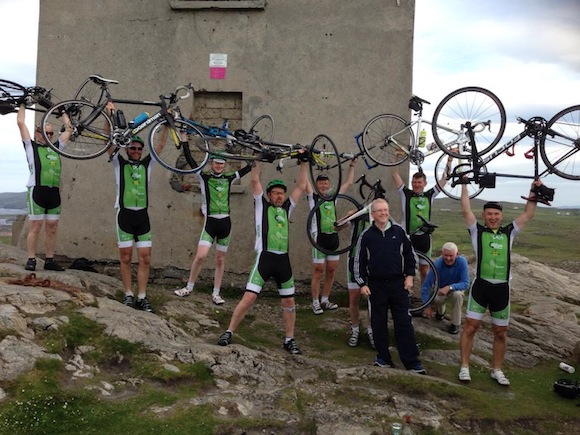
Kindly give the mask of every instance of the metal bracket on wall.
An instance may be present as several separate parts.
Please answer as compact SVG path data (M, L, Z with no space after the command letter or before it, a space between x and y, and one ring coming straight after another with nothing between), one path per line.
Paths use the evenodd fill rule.
M221 9L234 9L238 10L243 9L264 9L266 1L264 0L223 0L219 1L207 0L171 0L169 1L171 9L190 10Z

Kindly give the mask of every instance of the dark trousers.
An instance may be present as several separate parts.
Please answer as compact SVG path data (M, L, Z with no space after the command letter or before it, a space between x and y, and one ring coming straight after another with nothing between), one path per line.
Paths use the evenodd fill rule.
M389 350L388 323L388 313L389 307L393 319L395 339L401 361L407 369L413 368L420 363L418 350L411 316L409 312L409 294L404 288L404 278L387 281L376 281L370 280L369 285L371 293L370 297L371 309L371 324L378 357L387 362L392 362Z

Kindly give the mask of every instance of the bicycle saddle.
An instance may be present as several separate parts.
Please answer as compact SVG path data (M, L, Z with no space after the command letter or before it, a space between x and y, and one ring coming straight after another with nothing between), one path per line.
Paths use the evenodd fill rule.
M98 75L91 75L88 77L96 83L100 84L104 84L109 83L114 84L118 84L119 82L115 80L109 79L104 78Z
M419 215L416 216L424 223L419 228L419 230L426 234L430 234L434 232L437 227L438 229L438 225L432 223L426 220L426 219Z

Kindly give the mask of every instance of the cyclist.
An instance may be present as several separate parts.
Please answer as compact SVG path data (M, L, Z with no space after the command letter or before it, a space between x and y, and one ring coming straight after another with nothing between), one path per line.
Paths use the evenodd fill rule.
M230 207L231 184L250 172L251 165L247 165L239 171L226 173L224 170L226 161L222 158L213 156L211 163L211 172L200 172L196 174L199 181L202 194L202 210L205 220L198 244L196 255L192 263L188 281L186 286L173 292L178 296L182 297L187 296L193 291L195 284L209 251L215 240L216 246L214 285L212 295L212 300L217 306L226 303L220 294L220 290L225 268L225 256L229 246L231 230Z
M476 256L476 274L468 297L466 315L460 340L461 362L459 381L470 382L469 362L475 334L486 310L490 309L493 337L493 369L490 376L501 385L508 386L510 382L503 372L502 367L507 346L507 332L510 314L510 289L509 282L510 276L511 250L514 239L533 217L537 207L535 188L542 185L541 179L532 182L532 188L523 212L508 225L501 226L503 215L502 205L497 202L484 203L482 217L485 225L480 225L471 209L466 183L462 185L461 204L462 211L471 239Z
M447 180L447 173L443 174L434 187L425 191L427 184L427 180L425 174L421 171L413 174L411 182L411 190L406 186L401 177L399 171L398 166L394 166L391 174L395 186L399 193L402 211L402 226L410 236L414 249L423 253L427 256L431 258L431 235L424 233L419 228L424 224L419 216L423 217L425 220L430 221L432 204L433 200L441 191ZM423 282L429 270L429 265L423 260L419 260L419 270L421 278L421 282ZM446 172L450 171L453 158L449 155Z
M328 255L312 247L312 277L311 281L312 309L315 315L321 314L326 310L336 310L338 305L330 301L329 298L335 278L339 255ZM326 201L319 208L312 225L311 231L319 244L330 250L336 249L338 236L334 223L336 222L336 209L334 201ZM339 193L345 193L352 184L354 179L354 167L357 160L352 160L349 165L347 177L340 187ZM330 191L331 187L328 175L320 174L315 180L317 189L324 194ZM320 200L320 196L313 192L312 185L308 181L306 191L309 206L312 210ZM323 272L324 278L321 295L320 288Z
M256 239L255 248L257 255L248 280L245 293L234 309L228 328L219 338L218 345L225 346L230 344L233 334L259 295L266 281L272 276L276 281L280 295L285 330L284 349L293 354L302 354L294 338L296 312L294 296L295 292L294 281L288 253L289 242L288 238L289 220L291 214L306 187L307 163L301 163L296 185L287 199L286 195L287 187L283 181L276 179L269 182L266 189L267 200L263 195L263 189L260 179L260 172L259 163L251 169L251 179L255 208Z
M64 269L61 265L54 261L58 225L61 209L60 183L61 179L61 156L48 146L41 132L40 125L36 125L33 140L25 122L26 103L19 106L17 117L17 123L23 143L30 172L30 176L27 185L28 192L27 197L29 227L27 235L27 247L28 259L24 269L31 271L36 270L36 251L38 238L43 222L45 226L45 262L44 269L52 271L63 271ZM59 134L58 142L59 148L65 146L70 136L70 130L66 129ZM46 125L46 134L52 139L54 132L52 125ZM67 115L63 113L63 120L68 121Z
M122 157L119 152L113 153L115 147L111 145L108 150L114 168L116 180L116 230L120 263L120 272L125 294L123 304L148 312L153 312L152 306L146 298L147 283L149 278L152 246L152 234L148 212L151 171L155 163L150 154L142 158L144 143L143 139L138 136L132 136L130 145L125 147L127 158ZM138 258L137 277L138 294L136 302L132 288L132 279L131 264L134 244L136 249ZM160 154L165 143L164 137L155 146L155 151ZM108 103L107 108L110 113L114 108L113 103Z

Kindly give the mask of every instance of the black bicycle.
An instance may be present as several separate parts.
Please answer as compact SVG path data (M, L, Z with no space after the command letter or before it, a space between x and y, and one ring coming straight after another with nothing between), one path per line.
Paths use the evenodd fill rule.
M44 116L41 123L41 129L49 146L65 157L76 159L93 159L105 153L112 145L114 154L130 144L133 137L151 125L147 143L151 154L162 166L176 173L194 173L200 171L209 159L209 155L199 150L208 148L202 133L186 119L182 118L177 105L178 101L189 97L189 85L179 86L169 96L159 95L159 101L150 101L113 99L108 87L119 82L92 74L89 79L93 86L88 86L86 81L77 92L77 99L63 101L51 107ZM122 110L109 111L107 107L109 102L145 106L154 106L160 108L154 115L145 113L130 121L126 120ZM46 128L50 124L56 131L70 130L70 137L65 147L59 148L46 133ZM88 90L100 89L99 97L89 96ZM156 146L163 142L160 153L156 151Z
M27 109L43 112L53 106L51 90L41 87L36 86L30 87L25 87L15 82L0 79L0 115L16 112L22 103L26 104ZM41 107L38 108L32 106L37 104Z

